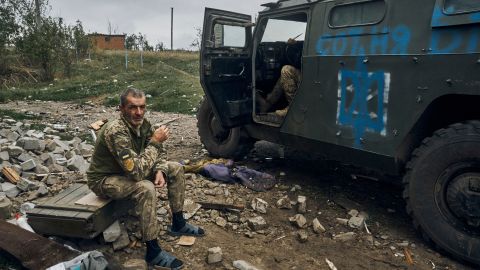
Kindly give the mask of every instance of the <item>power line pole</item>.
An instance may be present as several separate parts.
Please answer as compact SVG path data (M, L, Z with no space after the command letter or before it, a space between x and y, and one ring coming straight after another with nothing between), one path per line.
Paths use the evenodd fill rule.
M173 52L173 7L171 7L171 49Z
M37 27L40 27L41 21L41 5L40 1L42 0L35 0L35 10L36 18L35 16Z

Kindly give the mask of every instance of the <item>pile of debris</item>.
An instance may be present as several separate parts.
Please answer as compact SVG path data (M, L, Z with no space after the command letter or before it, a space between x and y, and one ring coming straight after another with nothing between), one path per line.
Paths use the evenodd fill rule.
M77 137L70 140L63 140L59 135L67 129L65 125L57 124L45 127L43 131L31 129L31 124L22 122L9 118L4 118L0 123L0 197L12 199L24 194L28 201L44 196L50 193L54 194L64 189L68 181L60 181L66 178L72 180L78 178L80 174L84 174L89 166L88 160L91 156L94 147ZM0 203L0 209L9 209L8 199L4 198ZM2 211L3 219L9 216L8 211Z

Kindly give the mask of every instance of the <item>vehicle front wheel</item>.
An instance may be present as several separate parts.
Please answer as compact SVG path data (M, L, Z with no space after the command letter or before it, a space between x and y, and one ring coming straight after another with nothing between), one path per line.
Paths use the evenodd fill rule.
M208 100L204 97L201 102L197 114L197 122L198 132L201 141L212 157L235 158L239 158L245 156L250 151L253 146L254 141L243 133L241 127L229 128L224 128L221 124L220 120L216 117Z
M420 147L415 150L411 160L408 164L406 174L404 178L404 195L407 205L407 212L411 215L415 227L421 231L425 239L433 241L437 246L458 258L480 265L480 121L470 121L468 122L455 124L445 129L441 129L435 132L432 137L425 139Z

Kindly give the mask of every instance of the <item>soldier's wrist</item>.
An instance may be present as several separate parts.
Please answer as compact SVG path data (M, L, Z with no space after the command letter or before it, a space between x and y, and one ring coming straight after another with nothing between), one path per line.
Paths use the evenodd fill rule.
M151 145L158 149L158 150L162 150L162 143L160 142L156 142L158 141L151 140L149 143L149 145Z

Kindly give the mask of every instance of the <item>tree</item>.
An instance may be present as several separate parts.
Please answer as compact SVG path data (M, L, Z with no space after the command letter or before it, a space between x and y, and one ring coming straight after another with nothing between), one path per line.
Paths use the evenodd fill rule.
M137 36L135 34L131 34L126 36L126 49L131 50L139 49L135 46L137 46Z
M201 48L202 30L200 27L194 27L196 34L195 32L195 37L193 41L191 42L190 46L199 51Z
M162 42L158 42L155 46L155 51L163 51L165 50L164 43Z
M78 56L83 57L87 55L89 49L90 49L91 45L90 41L84 31L82 23L80 20L77 20L75 26L73 26L72 31L76 53Z

